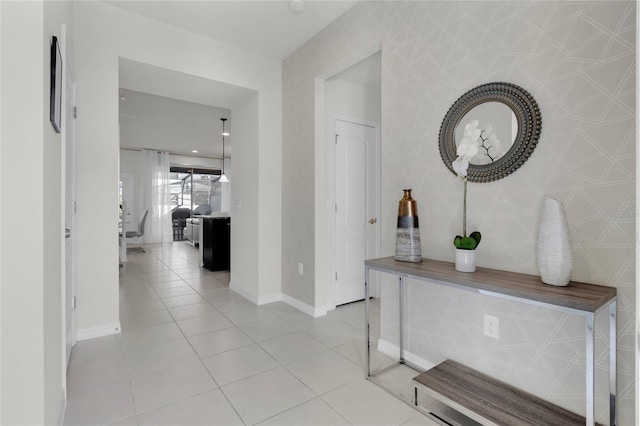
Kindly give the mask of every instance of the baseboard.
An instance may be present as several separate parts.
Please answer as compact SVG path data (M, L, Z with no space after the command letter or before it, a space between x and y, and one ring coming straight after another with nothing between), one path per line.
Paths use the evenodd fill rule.
M277 302L282 300L282 294L280 293L275 293L277 294L273 294L262 296L261 295L258 299L258 305L262 305Z
M121 326L119 322L115 322L104 326L82 329L77 330L76 337L76 341L81 341L101 337L117 334L121 333Z
M248 300L257 305L259 304L258 302L259 300L255 298L255 296L236 286L235 287L231 281L229 284L229 288L232 292L233 291Z
M229 285L229 289L233 291L248 300L257 305L261 305L276 302L281 300L281 294L277 293L256 297L252 294L250 294L245 290L235 287L230 281Z
M281 301L289 305L306 314L315 318L327 315L328 309L327 307L313 307L288 295L280 293L275 293L261 296L256 299L254 295L250 295L246 291L235 287L230 281L229 288L236 293L257 305L262 305Z
M436 366L440 362L434 362L414 354L408 351L404 350L403 355L404 359L417 366L426 370L430 369ZM382 339L378 339L378 351L391 357L398 360L399 350L399 346Z
M306 314L315 318L327 315L327 311L328 311L326 307L313 307L290 296L282 293L281 297L281 301L293 307Z

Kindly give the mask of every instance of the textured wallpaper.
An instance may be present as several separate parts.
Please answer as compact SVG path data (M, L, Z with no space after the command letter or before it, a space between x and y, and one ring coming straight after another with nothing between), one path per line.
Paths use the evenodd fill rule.
M283 72L283 292L312 305L315 284L311 275L302 282L288 271L290 259L314 261L314 79L377 41L382 47L382 255L393 255L397 206L403 188L412 188L419 207L423 257L453 261L452 237L461 232L462 184L442 163L438 150L439 124L450 106L462 93L485 82L504 81L520 85L536 98L542 113L542 135L532 158L511 176L493 183L469 183L467 228L482 231L483 240L477 253L478 265L537 275L535 252L538 225L544 197L553 197L564 203L574 249L573 280L617 287L618 293L618 414L621 425L634 425L635 371L635 252L636 14L634 1L435 2L383 2L363 1L285 61ZM418 354L441 353L505 379L578 412L584 412L584 323L564 314L423 285L412 289L410 350ZM598 419L607 419L603 372L606 368L606 327L597 323ZM481 313L491 313L501 318L502 339L489 341L482 336ZM393 341L393 309L383 303L383 339Z

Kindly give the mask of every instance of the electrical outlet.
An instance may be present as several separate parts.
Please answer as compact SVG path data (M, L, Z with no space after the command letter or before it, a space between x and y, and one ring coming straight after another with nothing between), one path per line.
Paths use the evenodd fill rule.
M488 314L484 314L484 335L497 339L499 339L499 318Z
M300 262L298 264L298 274L302 276L304 273L303 268L303 264L304 263Z

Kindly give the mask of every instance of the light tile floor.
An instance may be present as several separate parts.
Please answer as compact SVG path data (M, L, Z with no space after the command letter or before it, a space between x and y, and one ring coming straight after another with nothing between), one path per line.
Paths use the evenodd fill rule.
M228 289L229 273L211 272L197 266L198 250L185 241L167 245L147 247L147 253L128 255L128 261L120 271L120 308L122 334L78 342L72 352L68 373L68 401L64 425L111 424L120 425L436 425L430 419L364 378L364 304L356 303L340 307L321 318L312 318L281 302L257 306ZM400 393L409 395L412 372L403 372L389 380L389 387L400 386ZM373 301L371 332L376 340L379 333L379 305ZM373 365L392 362L386 356L376 353L373 358Z

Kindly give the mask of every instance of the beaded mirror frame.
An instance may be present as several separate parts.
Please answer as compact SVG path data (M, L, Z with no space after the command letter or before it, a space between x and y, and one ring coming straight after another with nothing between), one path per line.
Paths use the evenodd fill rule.
M457 157L456 151L457 147L455 136L456 128L461 125L460 121L474 108L488 102L499 102L504 104L513 111L517 124L517 133L509 150L502 156L491 163L482 165L470 164L467 171L467 179L471 182L489 182L501 179L511 174L526 162L536 147L541 131L541 117L540 110L536 101L526 90L514 84L503 82L492 82L475 87L458 98L445 115L440 129L439 140L439 148L440 154L445 164L450 171L455 174L452 164Z

